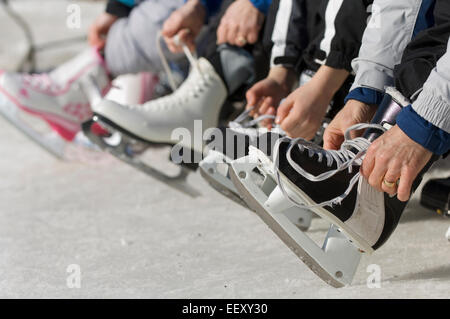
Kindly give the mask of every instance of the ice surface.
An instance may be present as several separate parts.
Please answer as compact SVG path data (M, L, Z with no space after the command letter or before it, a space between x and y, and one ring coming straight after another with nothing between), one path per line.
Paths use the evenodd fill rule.
M0 118L0 297L87 297L232 298L450 298L450 244L445 237L450 221L419 206L417 196L410 204L390 241L372 256L364 257L351 287L335 289L326 285L296 258L255 214L220 196L203 181L197 172L188 179L204 196L193 199L171 189L107 155L86 156L85 160L61 163L35 145ZM80 31L63 31L67 4L77 1L13 1L28 20L34 22L34 29L41 41L84 33L90 20L103 9L102 3L81 2L84 22ZM23 44L15 39L19 36L0 11L0 67L13 67L23 49ZM48 52L39 56L40 66L46 68L79 50L71 48ZM69 289L66 284L67 268L71 263L81 266L81 289ZM370 263L381 266L381 288L368 289L366 283L369 274L365 271ZM326 225L315 218L311 231L314 236L324 236L327 230ZM433 175L441 177L450 173L448 164L446 169L434 170ZM48 8L59 14L49 13Z

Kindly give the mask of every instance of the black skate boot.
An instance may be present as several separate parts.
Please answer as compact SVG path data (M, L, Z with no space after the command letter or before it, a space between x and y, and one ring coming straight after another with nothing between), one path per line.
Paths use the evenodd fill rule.
M449 178L439 179L432 179L426 183L422 190L421 197L421 202L422 206L435 210L439 214L450 218L450 176Z
M346 140L339 151L327 151L311 143L303 141L280 141L276 158L279 172L278 179L280 187L287 197L297 205L309 206L320 216L335 224L362 250L369 253L378 248L386 241L395 229L407 203L372 188L359 172L359 168L362 162L362 157L372 142L386 130L394 125L396 116L407 102L401 105L400 101L402 97L395 99L399 93L391 90L393 96L386 94L371 124L358 124L348 130ZM350 139L348 132L359 129L369 128L364 137ZM423 175L437 158L433 158L414 181L413 192L419 184ZM293 190L296 196L289 195L286 188Z
M241 198L231 180L229 174L229 164L234 160L248 155L248 149L250 145L260 148L269 156L274 145L277 140L285 135L280 128L275 128L271 131L257 126L259 122L270 117L274 119L274 116L262 116L256 119L252 119L249 115L251 109L245 111L233 121L229 123L227 127L222 127L211 130L208 135L207 148L207 155L199 164L200 173L205 180L215 189L225 196L242 205L248 207Z
M248 205L254 208L262 219L309 268L330 285L340 287L350 284L359 263L361 252L371 253L385 242L396 227L406 204L373 189L359 173L362 158L372 141L395 124L395 119L402 107L409 104L397 91L389 89L371 124L359 124L350 129L369 129L364 136L351 140L347 131L345 142L339 151L326 151L316 144L302 139L293 140L285 138L278 139L271 159L258 149L249 147L249 159L239 159L232 163L231 178ZM284 214L288 205L293 205L300 210L309 209L332 224L322 246L304 233L295 228ZM257 185L247 173L255 170L273 176L276 182ZM421 180L421 173L413 185L414 190ZM422 173L428 169L430 162ZM256 163L250 166L247 162Z

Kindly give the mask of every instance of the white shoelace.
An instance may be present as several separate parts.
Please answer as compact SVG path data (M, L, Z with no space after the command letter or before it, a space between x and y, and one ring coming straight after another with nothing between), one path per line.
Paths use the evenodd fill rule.
M194 83L190 83L189 88L180 93L180 89L176 86L173 73L168 63L166 56L165 56L161 46L162 36L160 31L157 36L157 40L156 42L157 48L164 70L167 75L171 89L172 89L173 93L167 96L154 100L149 103L145 104L143 108L139 106L140 109L148 110L150 108L159 107L157 106L164 107L171 105L182 105L187 98L186 93L191 97L196 97L201 93L209 86L211 78L210 75L206 74L202 71L195 53L193 54L185 44L180 43L187 58L193 70L194 70L200 74L200 79ZM135 107L130 105L130 108ZM186 80L182 85L185 84Z
M385 133L385 128L378 124L370 124L362 123L354 125L347 129L344 136L345 140L342 144L340 150L324 150L313 143L300 138L292 139L284 137L278 140L274 147L274 171L276 172L277 182L284 196L296 206L309 208L331 206L339 204L348 196L359 179L360 173L356 173L350 181L348 187L343 194L339 196L324 202L312 205L307 205L296 200L289 195L281 179L280 170L278 166L279 160L279 149L282 142L290 141L286 156L289 164L294 170L307 179L314 182L318 182L323 181L346 169L351 173L353 165L361 166L363 157L371 144L368 140L362 137L358 137L353 139L350 138L350 132L354 130L358 130L370 128L379 130ZM308 151L308 157L313 159L314 154L318 156L317 160L320 164L324 159L328 162L325 164L329 167L336 163L336 169L330 170L316 176L306 171L297 163L292 158L291 154L292 150L296 145L301 152Z
M53 80L45 73L41 74L28 74L24 75L23 79L25 84L29 86L38 91L52 92L56 91L60 89L60 86L53 82Z

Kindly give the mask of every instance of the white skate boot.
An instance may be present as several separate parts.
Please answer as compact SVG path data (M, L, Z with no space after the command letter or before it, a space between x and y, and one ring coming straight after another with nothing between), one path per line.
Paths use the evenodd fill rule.
M186 80L172 94L148 102L144 104L128 105L121 105L112 101L102 100L97 103L93 103L94 116L92 122L85 126L84 130L94 143L120 159L175 188L193 196L198 196L197 192L192 193L190 188L182 184L188 173L186 167L197 169L198 162L202 159L203 147L205 143L203 136L207 129L218 127L219 114L227 95L227 90L224 83L208 60L201 58L196 60L185 47L185 52L191 62L191 71ZM179 168L179 173L169 175L164 171L154 168L153 162L148 164L143 161L144 153L149 149L164 145L172 147L171 158L174 163L183 165ZM107 137L101 137L89 134L90 126L94 123L98 123L110 133Z
M96 50L90 48L48 74L22 74L0 71L0 113L29 137L50 152L60 158L64 157L65 141L73 141L77 133L81 131L81 124L92 116L91 108L87 97L79 85L88 78L94 79L95 83L101 90L103 95L109 89L110 81L103 59ZM58 134L50 134L43 132L42 127L37 126L36 118L43 120Z

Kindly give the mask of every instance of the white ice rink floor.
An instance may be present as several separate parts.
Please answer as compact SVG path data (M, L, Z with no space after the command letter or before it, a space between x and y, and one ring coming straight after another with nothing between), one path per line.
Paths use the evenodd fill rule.
M203 194L195 200L177 192L105 154L92 154L71 162L61 162L49 155L0 118L0 266L0 297L104 298L307 298L450 298L450 244L445 237L450 221L420 206L416 195L406 210L400 224L388 243L373 255L364 257L351 287L336 289L328 286L315 276L266 226L255 214L216 193L196 172L188 180ZM40 41L82 34L94 16L102 10L103 4L82 3L83 22L81 30L63 31L67 4L77 1L21 1L13 3L33 24ZM0 68L12 68L24 48L20 34L0 11ZM40 56L41 68L49 67L79 49L75 46ZM381 267L381 288L367 288L366 281L369 275L366 270L371 263ZM68 265L79 265L81 272L81 288L68 288ZM327 229L324 223L315 218L310 232L315 236L324 236ZM433 175L441 177L450 173L448 164L446 169L434 170Z

